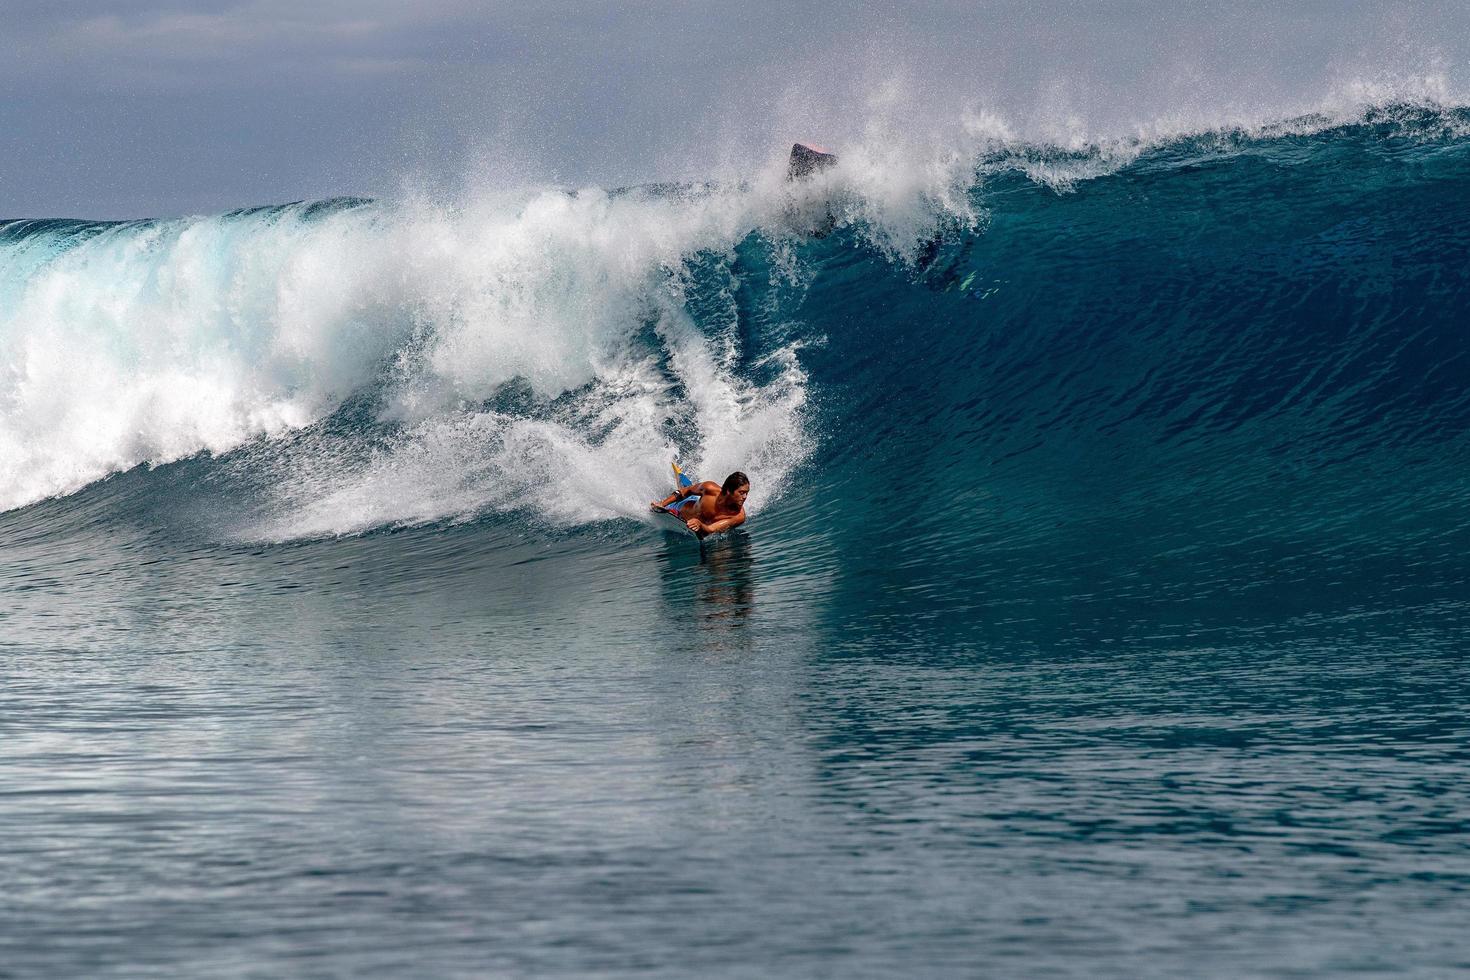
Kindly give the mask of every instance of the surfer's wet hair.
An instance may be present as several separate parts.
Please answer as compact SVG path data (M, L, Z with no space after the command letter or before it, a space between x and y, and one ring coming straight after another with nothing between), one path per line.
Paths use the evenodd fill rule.
M742 487L748 487L750 482L744 473L736 470L727 477L722 486L722 492L727 493L732 493Z

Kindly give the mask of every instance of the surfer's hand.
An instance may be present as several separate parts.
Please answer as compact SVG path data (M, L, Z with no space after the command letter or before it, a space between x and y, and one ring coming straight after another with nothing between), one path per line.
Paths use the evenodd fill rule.
M686 524L691 531L698 533L701 529L701 525L698 518L692 518L686 521Z

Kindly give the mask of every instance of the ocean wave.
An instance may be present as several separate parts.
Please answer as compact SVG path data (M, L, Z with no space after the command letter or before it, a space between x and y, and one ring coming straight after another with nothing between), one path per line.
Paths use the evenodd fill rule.
M1078 458L1100 466L1153 445L1157 460L1257 451L1276 459L1290 430L1304 461L1351 458L1366 446L1460 444L1468 411L1453 379L1466 353L1449 323L1467 299L1463 271L1445 262L1465 246L1453 220L1465 191L1470 111L1430 99L1382 100L1255 125L1156 131L1113 140L1024 141L998 119L968 118L961 140L872 139L843 149L841 166L792 185L774 168L735 183L474 194L460 200L330 201L251 209L225 215L122 223L31 221L0 224L0 507L14 508L77 491L118 472L201 456L232 502L219 534L268 542L502 513L557 529L637 515L676 455L706 477L741 467L754 477L753 510L769 505L800 471L855 488L855 462L904 458L918 445L962 463L917 464L974 478L978 458L991 470L1086 433Z

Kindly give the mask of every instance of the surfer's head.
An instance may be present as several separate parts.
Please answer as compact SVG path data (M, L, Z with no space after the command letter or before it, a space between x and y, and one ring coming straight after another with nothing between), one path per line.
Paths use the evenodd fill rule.
M728 476L722 486L722 494L736 496L742 507L749 492L750 481L743 472L735 471Z

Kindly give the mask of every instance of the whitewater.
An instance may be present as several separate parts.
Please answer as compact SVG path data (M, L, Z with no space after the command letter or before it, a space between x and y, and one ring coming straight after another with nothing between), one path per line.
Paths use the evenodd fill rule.
M880 127L836 149L838 166L792 182L780 151L748 174L618 188L532 185L266 205L223 214L121 221L29 218L0 222L0 826L7 891L0 960L26 976L337 974L1293 976L1354 972L1438 976L1470 968L1460 908L1469 881L1470 691L1470 108L1431 84L1250 121L1152 125L1116 138L1038 136L980 112L925 140ZM750 521L701 547L648 517L676 459L702 480L750 474Z

